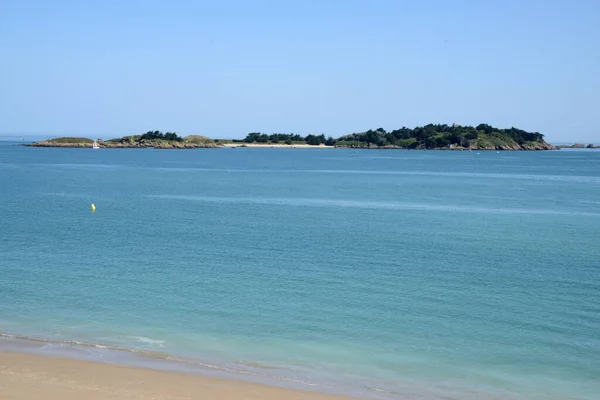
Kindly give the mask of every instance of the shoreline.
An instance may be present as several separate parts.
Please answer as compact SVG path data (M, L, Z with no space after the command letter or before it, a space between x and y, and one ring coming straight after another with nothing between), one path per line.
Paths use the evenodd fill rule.
M122 145L111 145L101 144L99 149L145 149L168 150L228 149L244 148L267 149L326 149L361 150L375 150L420 151L480 152L511 152L515 151L524 152L557 151L567 149L590 150L597 150L599 147L591 148L554 147L552 148L485 148L480 147L471 149L458 147L450 148L445 147L437 148L413 148L389 146L365 146L361 147L295 144L290 145L282 144L237 143L236 143L222 143L215 145L201 145L189 144L178 146ZM69 148L92 149L92 144L86 144L68 143L62 144L34 143L17 144L25 147L48 148Z
M299 148L306 149L304 148L317 149L335 149L335 146L318 145L300 144L293 144L289 145L285 144L271 144L249 143L224 143L219 146L225 148Z
M464 400L493 400L518 399L522 397L510 397L508 392L483 390L475 386L446 385L443 379L438 382L428 380L416 381L411 379L403 380L401 376L390 378L361 377L338 371L334 375L318 368L300 369L288 366L241 360L223 362L165 351L70 340L59 340L46 337L35 337L0 331L0 388L8 387L9 399L21 399L80 400L105 400L107 395L96 395L100 389L114 400L137 399L144 400L169 399L272 400L441 400L445 399ZM133 380L141 382L160 382L164 384L156 386L131 386ZM58 389L72 384L79 389L71 395ZM112 386L92 387L87 384L91 381L111 382ZM29 387L45 396L37 396L21 389ZM168 388L181 387L184 391L175 395ZM40 382L39 377L49 378L49 382ZM152 389L150 393L138 389Z
M248 143L225 143L205 145L203 144L192 144L188 143L177 146L166 146L168 145L157 146L133 144L113 144L101 143L99 149L147 149L170 150L214 149L235 148L279 148L292 149L296 148L303 149L335 149L335 146L318 145L298 144L287 145L285 144L270 144ZM38 142L21 144L19 145L26 147L51 148L73 148L92 149L92 144L86 143L57 143Z
M204 376L200 375L93 361L80 360L52 355L43 355L4 350L0 349L0 384L4 400L42 398L52 400L78 400L82 398L89 400L102 400L108 398L117 400L134 399L195 399L199 398L229 400L247 399L252 400L277 400L281 399L298 400L350 400L351 398L310 391L296 390L237 380Z
M260 362L207 359L173 353L159 348L150 349L75 340L59 340L46 337L36 337L0 331L0 387L2 387L2 369L7 367L2 365L5 353L36 358L62 360L67 363L87 363L140 370L188 377L189 379L225 381L237 385L259 386L278 391L286 395L272 398L296 398L304 400L363 399L385 400L395 398L400 394L397 387L389 387L383 382L371 381L352 382L332 376L322 374L317 370L309 372L291 366L275 365L267 365ZM402 387L409 392L425 393L418 388ZM290 397L290 393L302 393L309 397ZM316 394L320 394L326 397L310 397ZM231 397L237 399L241 397Z

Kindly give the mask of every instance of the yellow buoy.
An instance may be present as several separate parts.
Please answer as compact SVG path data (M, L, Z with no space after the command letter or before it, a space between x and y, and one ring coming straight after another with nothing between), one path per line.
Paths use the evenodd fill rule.
M94 204L92 202L90 209L91 207L91 211L94 212L95 212L96 208Z

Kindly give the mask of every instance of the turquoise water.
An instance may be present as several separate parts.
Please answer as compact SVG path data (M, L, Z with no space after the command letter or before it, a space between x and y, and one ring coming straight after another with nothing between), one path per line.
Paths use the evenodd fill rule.
M600 389L600 151L512 152L372 151L279 149L215 149L180 151L140 149L38 149L0 143L0 316L1 345L19 345L42 352L76 352L97 359L129 349L148 356L147 363L183 363L281 384L382 398L541 399L596 399Z

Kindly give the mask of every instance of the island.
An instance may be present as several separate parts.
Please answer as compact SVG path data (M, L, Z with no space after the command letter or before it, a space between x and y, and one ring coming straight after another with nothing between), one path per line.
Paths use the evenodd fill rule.
M92 148L95 142L99 148L145 148L168 149L214 148L219 147L215 141L204 136L196 135L181 137L172 132L149 131L143 134L127 136L121 138L105 140L99 139L95 141L89 138L73 137L62 137L50 139L26 145L28 146L39 147L75 147Z
M577 144L562 144L557 146L558 148L577 149L599 149L600 145L588 144L588 145L576 143Z
M464 150L554 150L558 148L547 143L542 133L525 131L517 128L502 129L483 124L475 126L463 126L456 124L430 124L414 128L403 127L389 132L382 128L344 135L338 138L328 137L324 134L303 136L298 134L278 133L269 134L257 132L250 133L242 140L212 139L204 136L196 135L181 137L172 132L149 131L143 134L107 140L70 137L64 137L28 144L37 147L93 147L95 142L99 148L136 148L181 149L232 147L298 147L323 148L409 149Z
M537 132L528 132L517 128L503 129L493 127L487 124L481 124L475 127L469 126L438 124L430 124L412 129L405 127L388 132L382 128L354 134L346 135L336 140L335 145L339 147L365 147L388 148L421 149L482 150L555 150L556 148L544 141L542 134Z

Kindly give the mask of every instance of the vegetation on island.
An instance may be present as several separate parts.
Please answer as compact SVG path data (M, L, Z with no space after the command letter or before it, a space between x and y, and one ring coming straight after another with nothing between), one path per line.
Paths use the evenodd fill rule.
M192 135L184 137L183 141L187 143L191 143L201 145L216 144L216 140L211 139L204 136L198 135Z
M48 139L47 142L57 144L87 144L91 145L93 144L93 140L88 138L78 137L60 137L58 138Z
M305 137L298 134L290 134L280 133L268 134L253 132L255 133L249 133L241 142L248 143L277 144L285 144L289 145L296 144L303 144L319 146L320 145L332 146L335 144L335 140L331 137L325 138L325 134L315 135L310 134Z
M503 129L493 127L487 124L468 126L440 124L429 124L424 126L413 128L404 127L390 131L380 128L363 132L348 134L335 139L331 136L327 137L323 134L310 134L306 136L292 133L277 133L269 134L257 132L250 133L242 140L211 139L207 137L196 135L181 137L174 132L149 131L141 134L103 141L99 138L97 141L100 147L133 147L178 148L220 147L229 145L246 146L254 144L265 145L302 145L365 148L441 149L545 150L556 149L544 141L544 136L537 132L530 132L515 128ZM91 147L94 141L86 138L63 137L35 143L32 146L51 147Z
M169 148L196 148L217 147L214 140L198 135L194 135L183 137L178 136L175 132L169 132L163 133L159 131L149 131L140 135L126 136L119 139L113 139L105 141L101 141L99 145L106 147L136 147Z
M102 142L104 144L120 144L141 145L139 146L148 145L145 147L153 147L162 143L167 142L183 142L184 139L173 132L169 132L163 133L160 131L149 131L139 135L125 136L121 138L107 140Z
M169 132L163 133L159 131L148 131L147 133L140 135L140 140L159 140L174 141L183 142L185 139L173 132Z
M119 138L106 140L98 139L96 141L101 148L157 148L161 149L176 148L195 148L218 147L215 141L204 136L194 135L183 137L178 136L175 132L150 131L137 135L126 136ZM62 137L63 138L50 139L32 144L31 146L42 147L92 147L94 140L86 138Z
M25 146L44 147L93 147L94 140L88 138L80 137L59 137L45 140L39 142L28 144L24 144Z
M388 132L383 128L345 135L336 139L322 135L309 135L305 137L297 134L277 134L249 133L241 142L248 143L275 144L295 144L323 145L341 147L364 148L395 148L418 149L496 149L500 150L521 149L550 149L554 148L543 140L543 134L536 132L528 132L517 128L503 129L496 128L486 124L481 124L475 127L469 126L438 124L431 124L420 127L412 129L405 127Z
M542 134L537 132L528 132L517 128L503 129L496 128L486 124L481 124L475 127L469 126L438 124L429 124L424 126L412 129L404 127L389 132L382 128L354 134L346 135L336 140L336 145L351 147L393 147L415 149L419 148L440 149L446 148L467 149L471 148L484 149L514 149L542 147L553 147L544 142Z

